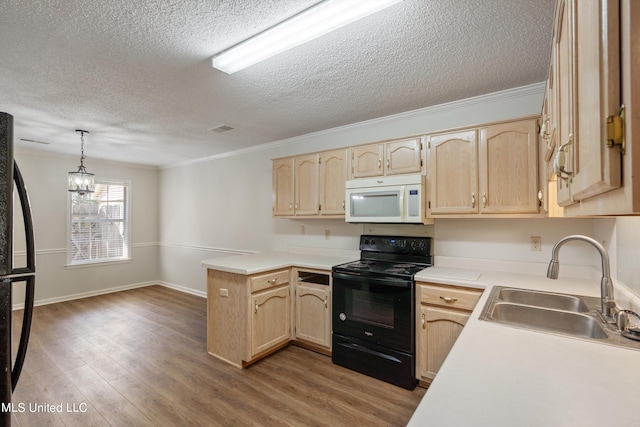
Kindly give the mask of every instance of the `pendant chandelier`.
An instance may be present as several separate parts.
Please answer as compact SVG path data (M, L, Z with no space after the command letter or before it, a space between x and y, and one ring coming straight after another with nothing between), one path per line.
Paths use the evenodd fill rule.
M68 173L68 191L79 194L81 196L85 195L85 194L94 192L94 174L87 172L83 163L86 158L84 154L84 134L90 132L78 129L76 132L80 133L81 141L81 151L80 164L77 171Z

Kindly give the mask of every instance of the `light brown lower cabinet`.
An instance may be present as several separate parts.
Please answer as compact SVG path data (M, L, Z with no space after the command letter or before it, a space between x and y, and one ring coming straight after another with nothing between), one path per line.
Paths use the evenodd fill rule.
M434 284L423 282L418 282L417 332L417 357L416 376L423 385L428 385L435 377L466 323L483 290Z
M295 340L304 346L328 354L331 348L331 300L330 273L316 270L302 270L294 269L293 275L295 286Z
M207 287L207 349L208 353L238 367L245 367L283 347L293 340L298 345L326 354L331 353L331 271L304 269L294 267L250 275L245 275L209 269Z
M281 286L252 294L250 307L251 311L250 333L251 349L251 359L271 349L288 342L291 337L291 321L290 317L291 297L290 287L288 283Z
M286 345L291 339L291 301L290 268L252 275L245 275L209 269L207 289L207 351L214 356L238 367L244 367Z

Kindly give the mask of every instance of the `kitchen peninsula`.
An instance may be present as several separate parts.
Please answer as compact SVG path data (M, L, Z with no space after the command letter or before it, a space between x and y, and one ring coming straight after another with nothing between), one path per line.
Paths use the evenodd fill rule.
M330 311L331 289L330 278L332 266L357 259L358 254L349 255L349 250L335 256L300 254L284 252L275 252L217 258L202 261L202 266L207 268L207 350L211 355L238 367L244 367L285 346L293 339L322 352L330 353ZM304 282L303 272L311 272L315 276L324 276L327 284L316 285L317 291L305 293L298 291L298 280ZM312 301L318 300L323 303L320 307L313 303L305 310L295 314L294 307L305 303L307 294ZM295 297L297 304L291 302Z

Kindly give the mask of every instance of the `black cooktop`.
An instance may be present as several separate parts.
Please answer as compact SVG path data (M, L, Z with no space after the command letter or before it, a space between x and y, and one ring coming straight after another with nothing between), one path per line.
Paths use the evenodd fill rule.
M339 265L333 267L333 271L362 275L363 276L373 276L410 278L417 273L431 265L426 263L418 263L398 261L389 261L363 259Z
M333 271L364 276L379 277L413 278L416 273L432 265L431 246L431 237L400 237L384 236L362 235L360 241L361 259L356 261L334 266Z

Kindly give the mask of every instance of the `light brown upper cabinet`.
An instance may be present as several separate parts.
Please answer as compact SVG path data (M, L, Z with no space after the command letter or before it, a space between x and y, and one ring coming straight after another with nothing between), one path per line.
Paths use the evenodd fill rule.
M273 213L274 216L287 216L294 215L294 158L274 159L272 165L272 171L273 191L272 195Z
M553 156L557 147L559 137L558 120L558 93L556 85L557 73L557 44L553 43L551 49L550 62L544 95L541 121L540 136L539 186L541 193L542 208L548 217L563 217L563 208L557 205L557 183L552 164Z
M351 147L352 178L358 178L391 175L417 173L421 173L423 169L422 154L422 138L419 137L358 146Z
M484 214L519 213L527 214L539 212L539 206L540 202L538 198L539 185L538 176L538 144L537 123L535 119L516 121L479 128L479 182L481 194L479 208L479 212Z
M640 4L632 0L604 0L596 1L558 0L556 6L552 57L549 74L555 79L555 87L545 95L555 103L556 108L558 140L549 150L556 153L546 158L553 166L557 175L557 204L566 207L565 214L572 215L622 214L638 212L640 205L639 189L630 172L640 161L637 156L632 156L632 131L638 128L637 112L633 115L634 100L637 109L638 85L632 81L638 74L638 51L631 48L632 40L640 38L640 32L633 23L640 19ZM621 147L626 139L626 149Z
M539 216L538 144L537 119L529 119L489 125L480 128L430 135L427 138L429 170L428 179L429 185L427 209L427 215L433 217L453 217L483 215L518 215Z
M324 216L329 215L345 216L345 183L348 177L348 149L338 149L320 153L320 162L319 166L320 170L320 214Z
M295 216L316 217L337 217L344 216L345 208L345 184L348 173L348 149L344 148L294 157L273 160L273 216L291 217Z
M295 215L305 216L306 215L318 215L320 211L319 200L319 165L320 159L319 154L313 154L295 157L294 162L295 191L294 198L294 207Z
M429 184L427 193L428 203L427 213L435 216L443 214L477 214L478 184L477 130L473 129L465 131L430 135L427 137L429 170L428 179Z

